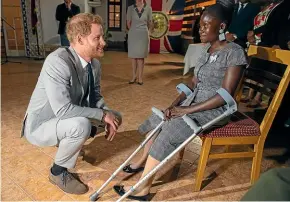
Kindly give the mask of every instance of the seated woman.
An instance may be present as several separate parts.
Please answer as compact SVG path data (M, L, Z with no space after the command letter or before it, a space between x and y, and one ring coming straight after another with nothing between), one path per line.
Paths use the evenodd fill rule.
M166 121L163 125L156 139L152 145L147 146L147 150L145 149L143 156L147 156L148 150L149 153L142 177L146 175L190 136L193 134L193 130L185 123L181 116L186 115L196 121L201 125L205 124L221 114L225 111L225 101L215 92L221 87L225 89L232 95L234 95L247 62L246 54L240 46L234 43L225 41L224 32L232 14L223 5L216 4L207 8L202 15L200 23L200 38L203 43L206 43L202 55L199 59L194 71L195 75L188 86L192 92L190 95L182 92L176 100L164 112ZM147 200L154 176L134 192L128 198L139 200ZM155 128L162 120L154 114L139 127L139 132L144 134ZM135 164L136 167L132 168L133 164L125 167L124 172L130 172L139 171L142 162L138 162L139 165ZM130 188L122 186L114 186L114 190L121 196Z

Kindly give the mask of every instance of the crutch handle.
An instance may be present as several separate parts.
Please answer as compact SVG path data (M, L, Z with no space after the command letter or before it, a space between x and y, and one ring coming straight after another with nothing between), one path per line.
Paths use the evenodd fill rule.
M186 84L181 83L177 85L176 88L179 94L181 94L183 91L187 97L192 93L192 90L185 85Z
M203 127L198 126L195 122L195 121L190 118L186 115L185 115L182 117L183 119L186 123L194 132L194 133L198 134L202 128Z
M221 88L217 90L217 93L223 98L226 103L227 109L226 114L229 115L230 115L237 111L237 104L233 97L228 93L228 91L223 88Z
M164 115L162 111L154 107L152 107L152 111L158 116L162 119L164 118Z

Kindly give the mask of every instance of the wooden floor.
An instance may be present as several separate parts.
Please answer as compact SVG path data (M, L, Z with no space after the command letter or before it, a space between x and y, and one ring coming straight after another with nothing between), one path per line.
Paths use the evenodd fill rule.
M49 170L56 152L56 147L48 147L42 148L31 145L24 139L19 139L22 119L42 66L42 61L22 60L22 64L7 63L1 67L2 81L2 102L1 107L2 116L1 125L2 129L1 142L1 183L1 201L35 201L43 200L47 201L58 200L66 201L89 200L89 195L98 188L140 143L143 139L136 131L139 124L149 115L152 106L163 109L169 105L177 95L175 87L179 82L186 82L190 77L182 76L183 68L179 65L183 60L183 56L172 54L160 54L150 55L146 61L143 86L127 84L131 74L130 60L125 52L106 52L105 57L101 59L102 67L102 92L108 105L113 109L120 111L123 115L124 120L117 137L113 142L106 141L102 134L94 139L89 140L84 146L85 156L79 158L76 167L73 171L79 174L80 178L91 188L87 194L79 196L65 193L48 181ZM200 192L192 192L194 184L194 177L199 149L191 144L187 148L182 163L176 157L159 173L152 189L152 200L211 200L215 201L230 200L239 200L249 187L251 163L250 159L230 160L217 160L209 162L206 173L208 181L213 180ZM122 172L108 187L100 200L116 200L117 196L110 187L125 178L124 184L133 184L141 176L127 176ZM274 161L263 159L262 166L262 172L278 165ZM282 149L267 149L264 154L282 153Z

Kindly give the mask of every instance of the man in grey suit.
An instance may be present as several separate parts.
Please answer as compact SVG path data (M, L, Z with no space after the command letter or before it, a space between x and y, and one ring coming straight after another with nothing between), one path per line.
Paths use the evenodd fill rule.
M114 137L119 126L122 120L119 113L111 110L105 105L104 100L100 92L100 78L101 72L100 63L96 58L102 57L105 44L101 17L93 14L82 13L71 18L67 25L67 32L68 38L71 44L70 48L60 48L48 55L44 63L25 116L22 133L30 143L39 146L53 146L57 144L58 148L49 178L50 182L54 183L65 192L75 194L82 194L88 192L88 187L71 174L67 169L73 168L76 164L77 158L83 145L88 138L96 134L96 130L92 130L91 120L95 120L106 129L106 138L111 141Z

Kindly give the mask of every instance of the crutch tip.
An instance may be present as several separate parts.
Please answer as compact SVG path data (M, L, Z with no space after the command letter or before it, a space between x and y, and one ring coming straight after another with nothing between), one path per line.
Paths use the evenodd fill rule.
M99 199L99 195L97 194L95 195L91 195L90 197L90 201L97 201Z

